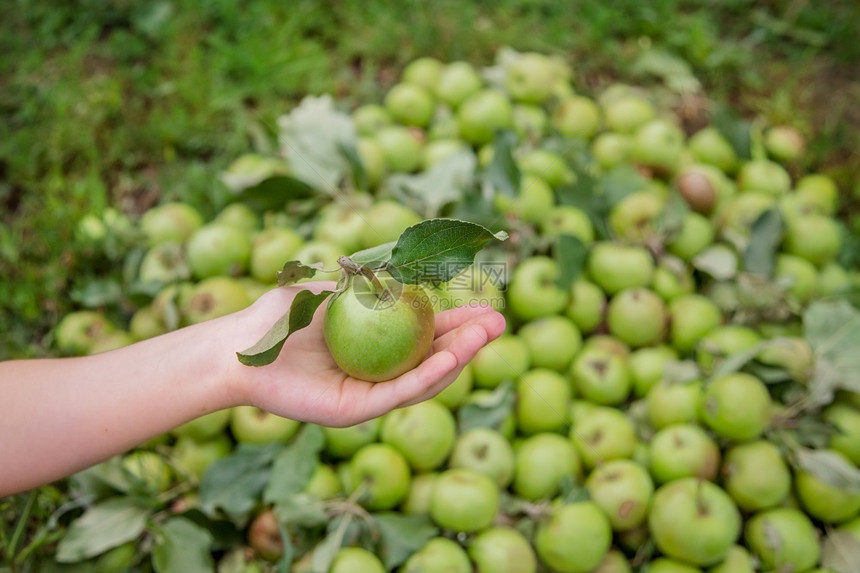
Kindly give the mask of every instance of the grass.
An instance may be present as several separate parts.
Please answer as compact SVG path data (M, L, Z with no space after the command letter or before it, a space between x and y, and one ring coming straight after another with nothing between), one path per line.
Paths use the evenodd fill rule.
M135 2L131 0L60 2L9 0L0 10L0 195L0 359L49 355L51 325L77 304L69 294L77 286L117 268L109 253L90 253L76 242L75 229L80 218L112 206L133 216L159 201L178 198L191 201L211 215L227 200L217 178L220 171L240 153L266 145L275 118L306 93L334 93L345 105L378 100L408 61L422 55L488 65L499 46L556 53L566 58L576 71L575 85L587 93L614 81L651 82L655 79L637 74L635 61L646 46L660 47L688 62L712 99L729 103L744 114L795 125L809 137L808 168L831 171L847 190L858 180L858 80L850 75L860 60L860 47L854 38L860 10L856 2L657 0L652 2L583 0L573 3L538 0L403 2L344 0L336 3L304 0L243 3L233 0Z

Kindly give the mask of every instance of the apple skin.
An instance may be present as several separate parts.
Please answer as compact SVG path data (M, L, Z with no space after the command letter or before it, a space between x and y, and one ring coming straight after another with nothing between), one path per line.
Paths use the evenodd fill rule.
M486 475L495 481L500 488L506 488L511 482L513 478L515 465L515 457L513 449L507 439L498 431L488 428L474 428L462 434L458 437L449 461L449 467L454 468L463 467Z
M412 478L408 492L400 506L400 510L405 514L414 515L429 515L431 499L434 485L439 475L436 471L414 475Z
M382 151L388 170L392 172L413 172L420 166L424 141L424 135L418 130L412 129L399 125L390 125L380 129L375 133L374 138Z
M421 57L412 61L404 67L401 81L419 86L427 90L432 90L439 81L444 64L436 58L428 57Z
M540 223L541 234L548 237L556 237L563 234L574 236L586 245L592 243L595 237L594 227L587 213L578 207L567 205L555 205L549 209L545 218Z
M260 216L244 203L236 202L228 205L221 210L213 220L213 224L231 226L245 232L248 236L259 230L261 222Z
M355 425L341 428L322 426L325 437L325 452L334 457L343 459L350 457L363 446L375 442L378 438L383 418L377 417Z
M710 219L696 212L689 212L684 215L681 228L667 245L668 251L685 261L690 261L714 242L715 230Z
M665 198L657 191L650 189L630 193L611 208L608 219L609 226L616 238L623 242L641 244L645 244L657 236L657 221L665 209Z
M250 304L250 300L245 289L239 280L231 277L221 276L214 276L201 280L191 288L187 301L180 303L180 313L182 322L188 324L195 324L236 312L245 308Z
M754 191L763 193L773 196L778 196L787 193L791 187L791 178L787 171L779 164L766 159L750 160L741 166L737 175L738 187L740 191Z
M494 207L500 212L509 217L515 217L527 223L537 224L543 221L549 214L555 203L555 196L549 184L539 177L525 173L521 179L518 194L514 197L498 193L494 195L493 200Z
M807 303L817 296L818 280L818 271L812 262L803 257L786 253L779 253L776 257L773 274L775 280L787 287L787 292L798 302L803 304Z
M738 164L738 156L728 141L715 127L709 126L700 130L691 136L687 142L689 149L697 161L718 167L722 172L732 173Z
M638 287L648 287L653 279L654 267L654 262L649 252L643 247L604 242L594 244L588 258L587 267L591 279L609 295L613 295L627 288Z
M519 102L534 104L541 104L552 95L556 77L556 70L549 57L543 54L532 52L525 52L518 55L505 70L505 88L512 99Z
M590 573L632 573L632 568L624 554L617 549L611 548L601 561L599 565Z
M429 141L424 147L422 154L422 170L428 170L452 156L465 152L471 153L470 149L465 143L458 139L450 138L448 139L434 139Z
M558 314L565 308L569 300L569 293L555 284L560 272L557 261L545 256L533 256L524 260L514 268L506 297L512 313L519 318L527 321L546 316Z
M468 362L454 381L433 398L441 403L451 410L455 410L462 404L473 388L474 382L474 374L472 365Z
M637 163L665 172L671 173L675 172L680 162L684 147L684 134L676 125L661 119L654 119L638 128L633 135L631 154L633 160Z
M567 379L556 371L543 368L538 368L525 373L517 384L517 400L515 410L518 428L523 434L534 434L540 432L561 430L569 423L568 412L571 399L571 386Z
M625 357L609 350L591 345L586 345L575 358L571 366L570 372L573 385L577 393L587 399L599 404L606 405L621 404L629 395L632 387L628 362Z
M196 230L189 238L186 244L186 250L188 262L194 276L199 279L222 275L231 276L239 276L245 272L250 258L252 245L248 232L232 226L218 223L209 223Z
M747 521L744 536L747 546L760 561L763 570L786 571L806 571L814 567L819 562L820 550L818 535L813 524L807 516L798 509L790 508L775 508L758 513Z
M632 145L632 138L628 135L612 132L605 132L599 134L593 139L591 147L591 153L604 170L609 170L619 165L627 163L630 159L630 152Z
M496 388L503 380L518 380L530 367L530 354L524 341L518 335L505 333L481 348L471 362L475 378L475 386L481 388Z
M669 303L670 328L670 339L673 346L681 353L692 353L701 339L706 336L721 324L723 319L720 310L713 301L700 294L691 294L677 297Z
M735 445L726 451L721 469L723 486L742 510L753 512L776 506L785 500L791 489L791 472L778 447L764 439Z
M697 380L681 383L674 383L666 381L654 385L648 392L646 399L648 419L654 429L660 430L673 424L686 423L695 423L698 419L702 390L702 382Z
M274 442L286 442L296 434L301 426L300 422L279 416L253 406L236 406L231 409L230 430L237 442L249 444L266 444Z
M547 368L552 370L561 371L567 368L582 346L582 335L572 320L563 316L555 315L537 319L525 324L518 330L517 335L521 338L528 348L532 366L539 368Z
M430 350L435 336L435 318L427 293L419 286L396 283L389 277L379 277L384 280L389 293L394 292L397 300L380 299L369 281L357 275L351 278L349 287L329 298L323 324L323 331L326 343L336 364L348 374L362 380L377 382L390 380L416 367L426 356Z
M513 106L506 95L498 91L490 89L483 89L471 95L459 105L457 112L457 119L461 138L473 145L478 146L491 142L497 130L513 127Z
M434 99L430 92L423 87L410 83L401 83L395 85L389 90L384 99L384 106L395 120L407 126L426 127L432 119L435 111L435 104Z
M823 411L823 419L836 426L837 432L831 436L829 447L845 456L855 465L860 466L860 411L848 404L834 403Z
M144 213L139 224L141 229L146 237L147 245L151 247L166 242L172 242L183 243L198 229L203 225L204 221L202 216L196 208L187 203L173 202L155 206Z
M135 450L123 457L121 461L121 467L131 480L135 490L144 490L149 494L158 494L166 491L170 486L173 479L173 472L170 466L161 455L155 452L146 450Z
M650 441L650 471L657 483L664 483L684 478L693 477L706 480L713 480L717 475L720 465L720 450L715 441L699 426L681 423L670 425L658 431Z
M665 260L665 258L656 268L653 275L653 279L651 287L664 301L669 302L684 295L693 294L697 288L691 271L688 266L683 266L674 264L674 259Z
M820 213L824 215L833 215L837 210L839 202L839 190L834 180L830 177L826 175L818 173L812 173L804 176L799 179L795 185L795 192L800 202L809 207L811 211Z
M641 126L652 120L656 114L656 110L653 105L643 97L633 94L626 94L619 97L606 98L601 95L601 102L607 127L614 132L625 134L632 134Z
M393 120L389 112L385 108L380 105L374 104L366 104L355 109L352 114L352 119L358 135L364 137L372 137L382 128L392 124Z
M609 303L607 311L607 323L610 333L632 347L652 346L661 343L666 333L668 314L662 299L651 290L639 287L634 287L622 291L613 296Z
M478 533L472 540L468 548L468 553L476 567L476 573L534 573L537 569L537 559L530 543L519 531L511 527L497 526ZM471 572L471 568L466 571Z
M180 243L166 242L151 247L143 257L138 270L138 280L144 283L167 283L191 279L191 272L186 260L184 249Z
M199 417L173 429L169 432L174 436L179 437L185 436L200 441L212 438L219 434L226 428L230 421L232 411L229 408L215 411Z
M365 209L366 204L364 195L352 199L329 203L321 209L312 233L312 240L329 243L335 246L343 253L354 253L363 247L361 238L367 224ZM293 253L299 249L302 243L298 241L293 248ZM289 259L282 258L281 264Z
M301 236L293 230L285 227L273 227L262 231L253 237L249 265L249 272L251 276L262 283L269 284L276 282L278 272L282 270L284 263L294 258L303 243Z
M570 440L556 433L544 432L522 439L514 452L515 458L515 466L513 484L513 491L522 498L531 501L551 498L557 494L560 480L566 476L577 478L582 474L581 460Z
M356 141L356 151L358 155L365 173L367 186L371 189L376 189L387 173L387 167L385 155L382 148L374 138L367 136L361 136Z
M585 467L590 469L602 463L615 459L628 459L633 456L637 442L635 429L631 420L621 411L613 407L597 406L585 411L583 415L576 419L570 432L570 436Z
M678 360L678 353L671 347L667 345L656 346L637 349L629 355L629 368L635 396L640 397L647 396L651 389L662 380L667 364Z
M596 467L587 478L585 484L591 500L601 508L609 519L613 531L625 531L635 528L645 522L654 490L654 484L648 472L643 466L632 460L617 459L608 461Z
M708 569L708 573L753 573L755 572L753 559L748 550L744 547L740 545L735 545L730 550L725 560L718 564Z
M339 477L333 467L324 463L318 463L315 470L302 490L302 492L324 501L337 497L342 491L342 485Z
M360 243L362 248L368 248L397 240L406 229L421 222L421 217L411 209L395 201L386 199L377 201L363 213L365 224L362 231Z
M446 529L459 532L476 532L486 528L493 522L500 508L500 496L498 487L492 479L483 474L464 468L447 469L441 473L434 484L430 507L430 515L434 522Z
M129 323L129 331L136 340L143 340L163 334L167 332L167 328L163 321L158 315L153 305L152 304L139 308L132 316Z
M383 417L380 435L381 441L394 447L403 455L413 469L418 472L428 471L439 467L447 458L453 449L456 438L456 423L453 415L445 406L436 401L429 400L406 407L392 410Z
M602 323L606 304L606 296L598 285L579 277L570 288L570 299L564 311L566 315L573 321L583 334L591 333Z
M804 509L809 516L825 523L838 524L857 516L860 511L860 493L848 491L834 486L805 471L799 470L795 472L795 491ZM830 449L830 453L842 459L844 463L851 467L851 461L840 453Z
M551 123L554 130L566 137L591 140L599 128L601 123L601 116L600 109L594 101L584 96L570 96L559 101L552 113Z
M387 573L381 559L366 549L359 547L341 547L337 552L327 573L355 573L359 571L363 573Z
M117 329L101 312L90 310L71 311L63 317L54 329L54 337L58 348L63 355L80 355L87 354L97 340L110 334Z
M761 341L761 337L756 331L749 327L737 324L724 324L716 327L707 335L701 339L696 350L696 360L706 371L711 369L720 360L730 356L753 348Z
M466 552L456 541L443 537L437 537L430 540L406 561L398 573L426 573L436 571L448 573L472 573L472 565Z
M457 109L464 100L481 89L483 82L475 69L470 63L463 61L455 61L444 66L435 85L435 95L442 101L447 104L453 109Z
M664 484L655 493L648 519L649 528L656 545L665 555L700 567L718 564L725 559L740 534L742 524L740 512L728 494L713 483L695 478L684 478Z
M541 561L554 570L563 573L586 573L597 567L609 550L612 538L612 531L609 521L597 505L591 502L585 501L562 505L554 510L548 520L539 524L535 535L534 542L537 554Z
M770 424L772 413L772 402L767 388L764 383L752 375L740 372L718 377L705 386L700 407L700 419L719 436L736 441L746 441L758 438Z
M345 490L352 493L360 489L365 489L364 494L360 496L359 503L369 510L379 510L392 509L402 502L409 491L411 478L408 462L397 450L387 444L371 443L359 449L348 463L349 475L353 483L344 485Z
M576 180L576 175L568 166L564 159L556 153L545 149L532 149L515 158L516 162L522 173L533 175L541 178L554 188L571 183Z
M831 262L839 254L842 244L841 232L836 220L830 216L813 213L789 219L783 245L783 251L802 257L819 267Z
M647 568L648 573L700 573L701 569L673 559L669 559L665 557L660 557L650 562L648 569Z

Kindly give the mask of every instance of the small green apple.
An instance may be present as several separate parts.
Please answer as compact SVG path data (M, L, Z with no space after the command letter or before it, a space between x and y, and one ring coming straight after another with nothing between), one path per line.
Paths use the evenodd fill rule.
M472 390L474 383L474 374L472 365L468 362L463 368L455 380L433 398L452 410L458 408L463 402Z
M650 465L651 473L657 483L664 483L683 478L694 477L706 480L713 480L717 475L720 465L720 450L716 442L700 427L692 424L679 423L667 426L659 430L650 441Z
M741 166L737 175L738 187L740 191L754 191L763 193L773 196L781 195L788 192L791 187L791 177L784 167L767 159L750 160Z
M606 132L598 134L593 140L591 147L591 153L603 169L608 170L619 165L626 164L630 159L630 155L632 144L632 140L629 135L612 132Z
M393 120L389 112L385 108L380 105L374 104L365 104L355 109L352 114L352 119L358 135L365 137L372 137L381 129L392 124Z
M738 158L734 149L725 137L714 126L707 126L692 135L688 141L689 149L697 161L718 167L722 171L729 173L733 172L738 162Z
M723 318L720 310L713 301L700 294L690 294L677 297L669 303L670 329L670 339L673 346L681 353L689 353L694 351L700 340L706 336L722 323Z
M770 424L773 409L770 395L767 388L763 382L750 374L739 372L718 377L705 386L700 408L700 419L719 436L736 441L744 441L758 438Z
M459 106L457 112L457 118L460 134L463 139L473 145L479 146L492 141L496 131L513 127L513 110L511 102L505 94L492 89L483 89L470 95Z
M341 547L337 552L327 573L355 573L360 571L362 573L386 573L386 569L380 559L375 555L366 549L359 547Z
M722 467L723 486L740 508L746 511L758 511L778 505L788 496L791 488L791 473L778 447L764 439L735 445L726 451Z
M542 235L549 237L554 237L564 234L575 237L585 244L589 244L594 241L595 233L591 219L585 211L578 207L567 205L555 205L549 209L545 218L539 222Z
M634 393L638 397L647 396L651 389L662 380L668 364L678 360L678 353L671 346L665 345L641 348L634 351L628 356L629 367Z
M362 447L377 440L381 427L382 417L370 419L355 425L341 428L322 426L325 437L325 452L337 458L347 458L351 456Z
M644 247L606 242L601 242L593 245L587 261L587 268L591 279L607 293L613 295L627 288L638 287L648 287L653 279L654 263L652 256Z
M437 537L430 540L420 549L410 556L399 571L399 573L429 573L433 572L458 573L472 573L472 565L466 552L456 541L443 537Z
M831 436L829 447L845 456L854 464L860 466L860 411L849 404L841 403L834 403L826 408L823 413L823 419L835 426L837 432Z
M459 532L475 532L486 528L493 522L500 508L500 496L498 487L492 479L483 474L464 468L455 468L441 472L434 485L430 507L430 516L440 527Z
M413 172L420 166L424 141L424 134L419 130L399 125L390 125L381 128L374 134L374 138L382 151L388 170L392 172Z
M825 523L840 523L857 516L860 511L860 493L831 485L810 472L800 470L795 472L795 490L800 501L809 516ZM829 450L830 454L839 458L849 467L853 467L850 460L837 451Z
M517 334L523 341L528 348L531 364L537 368L546 368L559 371L566 369L580 349L582 344L582 337L578 329L572 320L563 316L554 315L536 319L527 323L518 329Z
M629 396L632 385L629 368L628 361L625 357L604 348L592 346L584 347L573 361L570 371L573 385L578 394L596 403L606 405L613 405L620 404Z
M744 536L747 545L755 556L759 559L764 570L785 571L806 571L814 567L819 562L820 550L818 534L813 524L807 516L798 509L790 508L773 508L757 514L747 521Z
M188 263L195 277L199 279L222 275L233 276L238 276L244 273L247 268L252 248L250 237L248 232L233 226L213 222L205 225L194 231L186 243L186 250Z
M226 428L230 421L232 411L229 408L215 411L199 417L173 429L170 433L177 437L187 436L199 441L205 440L214 437L222 432Z
M81 355L89 352L96 341L114 332L117 328L101 312L92 310L82 310L71 312L65 315L53 330L57 346L61 353L69 355Z
M607 311L607 325L611 334L632 347L652 346L661 343L667 331L668 313L663 301L659 296L649 289L640 287L633 287L621 291L611 298Z
M197 209L188 203L172 202L155 206L144 213L140 221L140 227L147 239L147 243L150 247L167 242L184 243L204 222L203 217Z
M401 511L405 514L416 515L429 515L430 507L430 502L432 498L432 491L439 474L435 472L416 474L411 480L409 490L400 507Z
M744 547L740 545L735 545L730 550L726 558L719 564L707 569L708 573L755 573L755 564L753 559L748 550Z
M554 130L566 137L590 140L599 129L601 122L601 116L600 109L594 101L587 97L574 95L564 98L556 104L551 117L551 123Z
M419 472L435 469L445 461L453 449L456 437L456 424L453 414L443 405L436 401L428 400L406 407L392 410L383 417L380 435L381 441L394 447L404 456L414 470Z
M244 203L236 202L228 205L221 210L213 220L213 224L231 226L245 232L248 236L259 230L261 222L260 216Z
M478 533L469 544L468 553L476 567L476 573L534 573L537 569L537 560L533 549L527 538L520 532L512 527L496 526Z
M532 52L525 52L518 55L505 69L505 88L512 99L519 102L535 104L541 104L551 96L556 78L556 70L549 57L543 54Z
M269 284L276 282L278 272L282 270L285 262L295 258L296 254L303 243L302 237L294 230L283 227L273 227L262 231L253 237L249 265L249 272L251 276L262 283Z
M610 549L612 534L610 523L599 507L592 502L584 501L575 503L564 504L554 509L549 519L538 524L534 544L540 560L554 570L565 573L586 573L597 567Z
M286 442L296 434L301 426L300 422L276 415L254 406L236 406L231 409L230 430L237 442L251 444L266 444L274 442Z
M488 428L474 428L463 433L458 437L449 461L449 467L454 468L463 467L486 475L495 481L500 488L504 488L508 486L513 478L515 462L514 452L508 440L498 431Z
M556 284L560 271L558 264L555 260L545 256L533 256L524 260L514 268L508 289L507 298L511 311L518 317L524 320L531 320L560 313L567 305L569 301L569 292Z
M614 459L628 459L633 456L637 443L635 427L630 419L622 411L612 407L598 406L587 411L580 417L574 421L570 436L586 468L593 468L598 465Z
M624 531L632 529L645 522L654 489L654 484L647 470L641 465L631 460L618 459L608 461L596 467L587 478L585 484L591 500L602 509L608 518L614 531Z
M181 304L179 309L182 321L188 324L194 324L236 312L247 307L251 302L245 289L241 282L235 278L224 276L214 276L201 280L190 289L188 300Z
M665 381L656 383L647 393L646 399L648 419L654 429L660 430L673 424L684 423L693 423L697 421L702 391L702 382L697 380L683 382Z
M434 87L436 96L442 101L454 109L458 108L463 101L481 89L483 82L475 69L470 63L463 61L455 61L444 66Z
M512 490L519 496L527 500L534 501L551 498L558 493L561 480L567 477L578 478L582 473L580 457L570 440L556 433L544 432L523 439L515 450L515 466Z
M537 368L525 373L520 379L517 385L517 392L516 413L518 429L525 434L532 434L540 432L562 430L568 423L568 413L571 396L571 386L569 381L556 371L543 368Z
M434 98L426 88L412 83L400 83L395 85L389 90L384 99L384 106L395 120L407 126L426 127L433 118L435 107Z
M471 362L473 368L475 380L475 386L483 388L495 388L504 380L518 380L530 367L530 356L527 345L519 336L513 334L505 333L481 348Z
M371 443L360 448L349 462L349 476L353 483L343 485L349 493L362 490L359 501L366 508L372 510L392 509L402 502L409 491L411 478L408 462L397 450L387 444Z
M583 334L591 333L602 323L606 304L606 296L597 284L579 277L572 285L570 289L570 299L564 312L576 325Z

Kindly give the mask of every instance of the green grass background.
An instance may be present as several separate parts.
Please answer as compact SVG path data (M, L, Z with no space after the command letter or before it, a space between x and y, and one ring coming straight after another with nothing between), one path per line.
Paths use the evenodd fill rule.
M846 197L843 215L848 220L855 208L851 190L857 185L860 84L856 71L860 65L860 4L852 1L640 0L498 0L385 1L235 0L90 0L64 1L8 0L0 5L0 340L0 359L50 354L50 326L76 304L69 295L77 286L110 271L114 263L74 248L74 228L81 216L112 206L133 215L164 199L191 200L211 216L226 199L217 175L235 156L271 142L273 120L306 94L332 93L347 106L379 100L409 60L429 54L445 61L464 59L479 65L490 64L499 46L558 54L571 63L576 89L591 95L615 80L646 84L656 79L638 74L634 62L644 49L657 46L687 61L711 100L730 104L739 114L797 126L810 141L804 169L827 171L837 179Z

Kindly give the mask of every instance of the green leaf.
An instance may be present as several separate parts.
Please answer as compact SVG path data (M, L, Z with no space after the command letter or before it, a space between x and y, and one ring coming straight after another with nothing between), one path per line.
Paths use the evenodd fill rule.
M631 71L638 75L651 75L660 78L670 90L678 94L692 94L700 91L701 85L687 62L676 55L665 50L657 48L652 48L643 52L632 65Z
M292 443L277 455L274 461L268 485L264 491L263 498L266 503L284 501L288 499L294 494L300 492L307 484L319 463L319 453L324 445L324 435L320 427L314 424L305 424Z
M369 188L367 171L355 145L351 143L340 142L339 147L340 153L348 163L352 176L352 181L354 189L367 189Z
M311 566L311 570L315 572L328 572L333 561L343 543L348 528L352 519L352 514L345 514L336 517L329 523L328 534L313 550Z
M843 457L830 450L816 450L804 448L796 448L794 453L797 464L802 470L814 476L825 483L850 493L860 493L860 469L855 466Z
M727 280L733 278L737 275L738 267L738 262L736 254L730 247L721 244L717 244L708 248L693 258L692 263L694 268L705 273L718 280Z
M470 149L451 155L423 172L414 175L398 174L389 177L386 183L387 189L392 196L411 206L425 217L437 217L445 206L460 201L465 191L471 189L474 181L474 174L477 161L474 153Z
M153 568L158 572L206 573L214 570L214 565L211 553L213 538L210 532L204 528L183 517L171 517L157 531L157 538L152 555Z
M261 492L268 482L273 460L285 446L276 443L264 446L240 444L234 453L226 458L215 461L207 470L203 477L199 488L201 509L210 516L215 516L218 509L221 509L232 518L245 518L258 502Z
M346 146L355 146L356 138L355 128L350 117L336 109L333 98L329 95L305 97L288 115L278 118L279 134L282 155L285 157L291 173L315 189L332 195L336 194L341 181L350 168L349 162L342 152Z
M856 352L860 345L860 311L844 299L834 301L818 301L809 306L803 316L804 335L813 351L815 363L812 377L809 382L810 393L818 406L831 402L834 391L842 389L860 393L860 353Z
M390 258L396 242L392 242L386 243L365 249L352 254L349 257L354 263L374 269L384 266Z
M313 495L304 493L296 493L283 500L276 502L274 506L274 510L279 522L286 525L296 525L308 528L316 527L325 524L328 520L324 503Z
M662 212L657 219L656 226L661 236L668 240L674 239L681 230L683 226L685 215L689 212L689 208L687 204L678 192L673 192L669 195Z
M403 232L392 251L392 256L384 268L399 282L410 284L417 284L427 281L436 281L445 282L473 263L475 255L491 240L507 240L507 234L503 231L494 234L484 227L473 223L451 219L430 219L410 227Z
M740 370L759 355L763 349L767 348L770 341L766 341L757 344L746 350L734 353L728 356L719 358L717 363L711 373L711 378L717 378L734 373Z
M233 161L227 169L221 176L221 180L229 189L235 193L257 186L264 181L273 177L287 175L288 171L286 163L282 159L249 153L239 157Z
M73 522L57 547L56 560L62 563L78 562L102 553L112 548L137 538L145 529L150 510L131 497L114 497L92 506L79 518Z
M775 257L785 233L785 224L779 209L773 208L763 212L752 225L751 234L748 245L743 255L743 266L746 271L753 273L771 276L773 272Z
M734 149L737 155L741 159L750 159L751 155L751 124L735 114L730 107L723 104L718 104L712 116L712 124L726 139Z
M306 183L288 175L277 175L265 179L256 184L241 191L236 200L259 212L278 210L283 209L286 205L295 200L308 198L314 195L313 189Z
M504 382L490 394L480 399L462 406L458 411L458 425L460 434L474 428L489 428L498 430L508 416L512 415L516 397L512 382Z
M578 238L574 236L565 234L560 234L555 245L554 254L560 271L559 276L556 282L559 287L563 289L568 290L576 279L581 273L585 265L588 254L588 247Z
M685 384L696 380L700 380L702 376L698 363L692 360L679 360L675 361L670 361L665 364L663 376L663 382L670 384Z
M315 312L319 306L334 291L324 290L317 294L307 290L302 290L296 295L291 304L289 311L283 315L255 345L237 354L239 361L246 366L264 366L272 363L278 356L285 342L290 335L299 330L308 326L311 322Z
M860 539L846 531L832 530L827 533L822 545L821 566L832 573L856 573L860 562Z
M282 270L277 272L277 280L278 286L286 286L294 284L303 279L312 278L321 268L321 264L307 265L297 260L293 260L285 263Z
M389 512L373 514L374 522L378 528L380 536L380 555L386 570L391 570L406 561L409 557L420 549L431 539L437 535L439 530L426 515L405 515Z
M514 159L513 152L517 145L517 138L514 132L506 130L497 133L493 142L493 154L491 162L484 171L484 176L496 192L510 196L516 196L519 192L521 177L520 169Z

